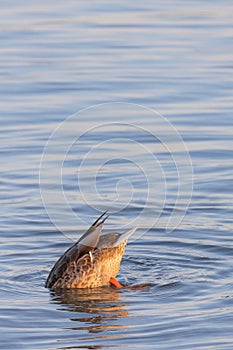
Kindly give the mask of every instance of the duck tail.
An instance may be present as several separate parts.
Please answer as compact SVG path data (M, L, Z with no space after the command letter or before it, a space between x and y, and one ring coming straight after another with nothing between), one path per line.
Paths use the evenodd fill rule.
M103 224L105 221L109 216L108 214L104 219L100 221L100 219L107 213L107 209L103 214L101 214L98 218L92 225L92 227L97 227Z

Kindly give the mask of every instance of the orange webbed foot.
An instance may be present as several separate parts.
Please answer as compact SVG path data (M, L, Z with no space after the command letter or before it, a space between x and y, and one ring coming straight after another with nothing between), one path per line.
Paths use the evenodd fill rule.
M115 278L111 277L109 281L111 285L112 285L119 289L123 288L133 290L141 290L150 288L150 285L145 284L141 284L130 286L124 286L119 283Z
M121 285L115 278L111 277L110 276L110 281L109 279L110 284L114 286L119 289L125 287Z

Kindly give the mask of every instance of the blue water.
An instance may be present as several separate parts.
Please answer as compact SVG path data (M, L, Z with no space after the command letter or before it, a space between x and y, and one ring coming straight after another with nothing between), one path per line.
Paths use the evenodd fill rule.
M229 1L157 1L79 2L25 1L21 3L13 1L0 3L1 43L0 68L1 223L0 320L2 349L100 349L104 348L131 349L233 349L233 242L232 238L233 190L233 123L232 24L231 5ZM80 236L102 211L107 209L111 214L105 225L105 231L124 230L137 225L138 229L127 246L118 278L124 285L149 284L149 289L137 290L105 288L89 291L70 291L55 293L44 288L45 279L57 258Z

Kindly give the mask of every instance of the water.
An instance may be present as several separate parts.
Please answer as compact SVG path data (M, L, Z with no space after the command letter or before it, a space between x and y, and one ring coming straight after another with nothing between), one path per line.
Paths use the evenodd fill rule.
M0 290L1 306L1 349L91 349L95 348L144 349L233 349L233 304L232 179L233 142L232 99L233 82L232 67L232 8L230 2L196 1L150 1L86 2L24 1L24 5L14 0L1 3L0 107L1 111L1 255ZM106 288L91 291L54 293L44 288L45 280L54 262L107 206L112 214L105 226L109 230L121 229L138 225L139 229L127 247L118 279L125 284L147 283L151 287L146 290L117 290ZM50 135L65 120L65 129L49 151L45 169L39 182L42 151ZM67 122L67 117L83 109L97 104L117 101L122 103L94 107ZM135 103L156 110L178 130L170 129L161 117ZM62 166L62 193L57 167ZM193 184L193 193L189 208L184 217ZM188 152L176 136L181 134ZM188 154L192 161L192 173L188 161Z

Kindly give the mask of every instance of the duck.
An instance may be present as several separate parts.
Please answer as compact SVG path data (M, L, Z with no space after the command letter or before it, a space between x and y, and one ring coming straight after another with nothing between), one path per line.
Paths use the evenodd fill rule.
M46 281L45 286L47 288L57 289L90 288L94 288L106 286L113 286L117 288L124 288L116 279L124 253L126 245L130 236L136 231L136 228L131 229L123 233L112 232L101 235L103 225L109 215L106 215L107 211L106 211L98 217L98 218L82 236L79 240L75 243L60 257L51 270Z

